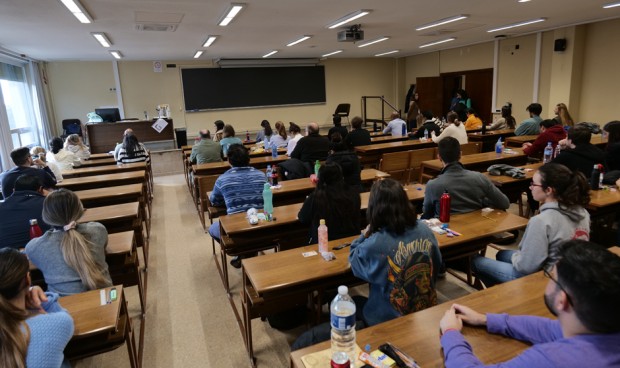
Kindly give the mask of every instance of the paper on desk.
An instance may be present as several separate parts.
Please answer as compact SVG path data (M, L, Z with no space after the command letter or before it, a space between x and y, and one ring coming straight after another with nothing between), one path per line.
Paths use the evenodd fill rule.
M165 128L168 124L169 123L165 120L161 118L159 118L152 126L152 128L156 130L159 133L161 133Z

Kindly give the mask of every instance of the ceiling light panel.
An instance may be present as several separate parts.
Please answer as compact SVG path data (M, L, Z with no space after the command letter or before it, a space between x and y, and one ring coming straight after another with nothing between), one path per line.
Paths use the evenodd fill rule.
M368 46L374 44L390 39L390 37L381 37L377 39L372 41L367 42L358 46L360 48Z
M123 56L121 52L117 50L113 50L111 51L110 52L110 53L113 57L117 59L121 59Z
M274 50L262 56L264 58L270 57L271 56L279 52L277 51L279 50Z
M536 19L530 20L512 24L492 29L487 31L489 33L519 27L537 23L542 22L546 20L546 18L538 18Z
M327 57L343 52L343 50L336 50L336 51L322 55L322 57Z
M391 50L393 51L383 52L385 53L375 54L376 58L377 57L388 55L396 53L397 53L401 50Z
M336 28L352 21L360 18L370 13L372 11L370 10L358 10L354 12L346 15L331 23L327 25L327 28L332 29Z
M231 3L225 14L220 20L217 25L223 26L227 26L238 14L245 6L245 4L235 3Z
M286 45L288 47L290 47L300 43L307 40L311 38L313 36L308 35L304 35L304 36L294 41L293 41Z
M419 48L423 48L432 46L444 43L449 42L456 40L456 38L449 38L447 39L446 39L429 43L419 46Z
M195 59L200 58L200 56L205 52L201 50L197 50L199 51L196 51L193 57Z
M102 45L102 46L107 48L111 46L112 44L107 37L105 33L97 32L93 33L90 34Z
M92 23L92 17L86 11L82 5L78 0L60 0L65 6L80 22L85 24Z
M602 6L605 9L613 8L618 7L620 6L620 2L617 2L613 3L609 3Z
M470 16L468 15L456 15L458 16L448 17L450 18L445 18L420 26L416 28L416 31L419 31L438 26L454 22L461 20L466 19Z
M212 45L215 40L216 40L218 36L208 36L207 40L204 42L203 47L207 48L208 47Z

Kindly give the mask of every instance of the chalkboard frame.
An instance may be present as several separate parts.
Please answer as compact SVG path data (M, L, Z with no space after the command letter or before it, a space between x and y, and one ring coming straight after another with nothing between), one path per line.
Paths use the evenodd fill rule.
M315 66L286 66L264 67L218 68L181 68L181 75L185 112L193 112L233 109L324 104L326 103L325 74L324 65Z

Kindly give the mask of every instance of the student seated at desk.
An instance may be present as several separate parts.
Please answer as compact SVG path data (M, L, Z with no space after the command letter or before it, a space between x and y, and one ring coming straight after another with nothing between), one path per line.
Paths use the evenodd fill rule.
M31 281L29 271L29 261L25 255L12 248L1 248L0 253L0 317L2 321L0 325L0 344L2 351L0 358L0 367L71 367L68 361L64 359L64 349L72 337L74 329L73 318L58 304L58 294L50 293L45 293L37 286L29 288Z
M200 130L200 141L192 146L190 157L190 162L200 164L212 162L222 162L221 153L221 147L219 143L212 140L209 130Z
M591 137L591 130L584 125L579 124L570 127L567 134L567 138L560 141L558 143L562 149L559 155L553 159L553 162L567 166L570 170L575 171L577 170L584 174L585 177L590 177L594 164L603 164L605 160L605 155L603 151L590 143Z
M282 148L286 148L288 145L288 138L285 126L283 122L279 121L275 123L275 134L272 135L270 141L271 147Z
M123 139L123 143L118 153L116 160L119 163L131 163L149 161L150 159L148 151L144 145L138 141L138 139L134 133L125 135Z
M76 157L74 153L63 148L63 140L59 137L53 137L49 142L50 150L46 156L47 161L55 163L59 167L61 171L71 170L75 167L79 166L81 163L78 157Z
M539 271L548 264L550 252L561 243L571 239L589 239L590 225L590 215L584 208L590 202L589 185L582 173L573 172L563 165L554 163L549 163L540 167L533 177L530 189L535 200L542 203L540 207L540 214L533 217L529 220L523 236L519 245L519 250L502 250L497 253L496 260L477 255L472 261L476 275L488 287L511 280Z
M81 137L77 134L70 134L66 139L64 143L64 149L73 153L79 159L86 159L90 158L90 151L88 146L84 144Z
M435 130L431 130L431 140L435 143L437 143L446 137L452 137L458 140L461 145L468 143L468 139L467 132L464 125L458 119L458 115L452 111L447 114L447 121L448 125L444 129L439 136L436 136Z
M336 163L327 163L319 168L318 182L314 191L305 200L303 205L298 214L299 221L303 224L309 225L309 244L318 244L318 236L317 232L320 220L324 219L328 228L330 240L342 238L358 234L361 226L360 203L360 196L358 191L354 190L345 183L341 167Z
M618 310L620 303L620 257L593 243L576 240L572 240L558 246L555 260L546 266L543 272L549 280L545 290L544 300L547 307L557 320L534 316L511 316L507 314L482 314L462 305L454 304L440 321L441 341L446 367L487 367L474 354L472 349L461 332L463 324L485 327L489 333L499 334L533 344L530 348L511 360L493 366L512 367L618 367L620 363L620 317Z
M76 194L66 189L61 189L49 194L46 198L43 205L43 220L53 227L40 237L31 240L26 246L25 251L32 263L42 271L48 290L63 295L75 294L90 290L111 286L112 284L105 258L105 249L108 240L106 228L101 223L93 222L77 224L84 212L82 204Z
M435 283L441 261L441 255L436 238L430 229L416 218L415 210L401 184L393 179L385 179L374 183L371 190L367 212L368 227L363 231L361 236L352 243L349 258L353 275L368 282L370 289L368 298L355 296L357 329L378 324L437 304ZM330 323L324 323L302 334L292 346L290 350L295 350L330 339Z
M367 145L371 144L371 138L370 134L367 130L362 127L363 121L361 117L355 116L351 121L352 131L348 133L344 140L348 147L352 149L357 146Z
M346 184L361 191L362 187L361 180L361 165L357 154L353 151L345 144L337 131L333 136L332 145L325 163L336 163L340 166Z
M223 129L223 138L219 142L221 146L222 150L222 154L225 159L227 157L229 148L231 145L238 144L242 145L244 143L237 137L235 137L235 132L234 128L230 125L226 124Z
M541 157L546 146L551 142L554 151L558 142L566 138L566 132L562 126L558 124L555 119L547 119L540 122L540 135L531 143L529 142L523 143L522 147L525 154L531 157Z

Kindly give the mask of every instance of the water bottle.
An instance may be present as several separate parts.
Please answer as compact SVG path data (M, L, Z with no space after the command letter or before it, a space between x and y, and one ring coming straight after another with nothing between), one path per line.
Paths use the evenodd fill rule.
M320 160L316 160L315 162L314 169L314 174L318 177L319 170L321 166L320 162L318 161Z
M278 170L277 165L274 165L272 172L272 178L271 185L273 186L277 186L278 184Z
M551 142L548 142L548 143L544 150L543 160L543 164L549 163L551 161L553 152L553 147Z
M599 186L599 180L600 174L599 167L598 163L593 166L593 169L590 180L590 186L592 190L596 190L600 189Z
M269 141L267 136L265 136L263 142L263 146L265 150L268 150L269 148Z
M271 165L267 165L266 174L266 178L269 183L271 183L272 175L273 172L272 171Z
M403 123L401 127L402 127L402 136L406 136L407 134L407 127L406 123Z
M558 155L559 157L559 155L561 151L561 147L559 143L558 143L555 148L553 158L555 159Z
M356 360L355 352L356 346L355 320L356 308L354 301L348 294L348 290L347 286L342 285L338 287L338 294L333 300L330 305L332 366L336 364L346 364L346 360L344 363L340 362L344 360L343 353L347 356L353 367Z
M440 198L440 211L439 218L440 222L444 223L448 223L450 220L451 202L451 198L447 190L448 189L446 189Z
M277 146L274 142L272 145L272 158L277 158L278 154Z
M425 129L424 134L424 139L427 140L428 138L428 129Z
M29 232L30 236L30 239L38 238L39 237L43 235L43 234L42 230L38 224L38 223L37 219L31 219L29 220L30 226Z
M250 137L249 132L250 131L246 130L246 141L250 142L248 141L250 141Z
M499 138L495 145L495 151L497 156L500 156L503 152L503 143L501 137L499 137Z
M273 204L272 200L273 198L273 194L271 190L271 187L269 183L265 183L264 186L263 192L264 212L269 222L273 213Z
M485 135L486 133L486 129L487 127L485 123L483 122L482 126L481 127L481 135Z
M328 229L325 223L325 219L320 219L320 224L318 228L318 249L319 253L329 252L328 251Z

